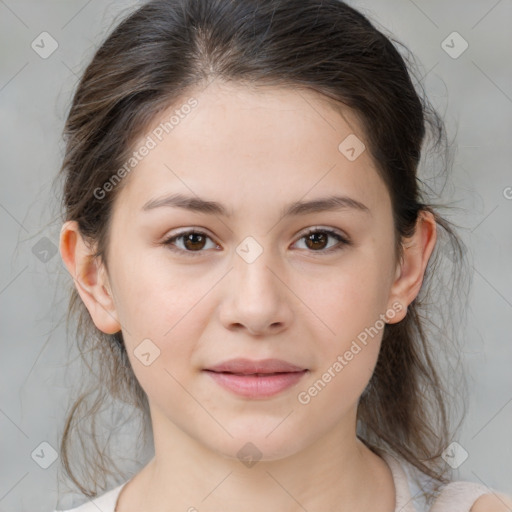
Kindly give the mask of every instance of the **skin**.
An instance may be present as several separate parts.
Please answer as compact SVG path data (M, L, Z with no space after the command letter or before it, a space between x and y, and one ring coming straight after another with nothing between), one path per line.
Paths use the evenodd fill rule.
M258 512L269 507L285 512L331 510L393 512L396 494L389 466L356 438L357 403L373 372L379 352L382 330L306 405L297 400L298 393L311 387L362 332L399 303L402 308L387 323L399 322L420 290L426 266L436 241L436 225L432 215L425 212L419 218L414 236L404 241L404 260L395 261L392 212L389 192L376 171L368 149L352 162L337 147L351 133L364 142L364 133L355 115L347 109L343 117L313 91L270 88L255 89L217 82L191 94L199 103L131 172L114 205L107 271L102 262L93 261L74 221L65 222L61 232L60 253L97 328L107 333L122 332L136 377L149 397L156 456L125 486L118 500L118 511L211 510ZM234 357L280 358L311 370L298 384L268 399L243 399L218 386L202 369ZM293 201L315 199L336 193L348 196L367 205L368 213L349 208L280 219L279 210ZM163 207L144 212L140 209L148 200L178 192L220 202L232 213L232 219L171 207ZM353 242L330 254L325 250L339 243L335 238L307 246L306 231L310 227L332 228ZM208 235L207 241L187 249L182 238L174 242L177 254L161 242L167 237L194 227ZM160 355L147 367L134 354L135 348L147 337L160 349ZM253 237L264 251L250 264L236 253L237 246L248 236ZM263 455L251 468L241 463L236 453L250 440ZM175 104L152 125L146 135L177 108Z
M512 509L512 496L501 493L497 493L495 494L488 494L484 495L477 499L472 508L471 507L471 512L510 512Z

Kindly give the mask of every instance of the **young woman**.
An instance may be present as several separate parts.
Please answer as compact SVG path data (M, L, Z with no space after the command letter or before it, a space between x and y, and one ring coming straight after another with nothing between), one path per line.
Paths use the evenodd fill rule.
M76 511L124 512L233 510L420 512L509 510L511 499L475 482L450 482L448 456L457 456L448 422L447 403L425 325L429 319L424 287L438 276L432 263L441 227L459 251L461 246L453 230L428 201L417 172L428 128L443 141L443 123L414 88L405 61L393 44L360 13L339 0L155 0L146 3L117 26L96 53L78 85L65 127L67 147L63 165L65 214L60 243L61 256L74 281L69 313L78 313L78 333L84 356L94 353L99 392L92 407L81 415L82 396L70 412L62 441L62 457L69 476L91 500ZM93 432L94 456L84 460L94 491L73 471L69 441L85 419L94 417L106 396L134 405L150 423L155 455L140 471L117 487L98 496L98 482L112 471Z

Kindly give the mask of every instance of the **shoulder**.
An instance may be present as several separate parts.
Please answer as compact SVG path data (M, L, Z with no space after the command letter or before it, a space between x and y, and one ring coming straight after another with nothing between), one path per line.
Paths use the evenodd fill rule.
M501 493L496 490L475 482L465 481L452 481L442 487L430 510L433 512L444 512L454 510L473 512L512 512L512 497L504 493Z
M469 512L510 512L512 509L512 496L507 495L502 493L497 493L495 494L486 494L477 499L474 503Z

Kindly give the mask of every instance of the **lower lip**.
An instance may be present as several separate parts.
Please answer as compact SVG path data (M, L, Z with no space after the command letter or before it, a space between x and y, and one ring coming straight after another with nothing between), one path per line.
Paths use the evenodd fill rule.
M205 370L219 385L241 396L252 398L266 398L277 394L292 386L300 381L307 371L282 373L265 375L260 376L252 375L243 376L234 374L215 372L209 370Z

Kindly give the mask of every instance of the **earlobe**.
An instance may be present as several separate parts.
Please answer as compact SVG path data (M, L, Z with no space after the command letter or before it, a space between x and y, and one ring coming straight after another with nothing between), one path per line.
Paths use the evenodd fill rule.
M76 221L66 221L61 229L59 250L63 261L73 279L78 292L82 300L87 308L96 327L107 334L112 334L117 332L121 329L105 267L92 256L92 250L85 242L80 232Z
M426 268L431 255L435 246L437 235L435 218L432 212L424 210L419 213L414 234L403 242L403 256L401 261L397 268L389 299L390 304L398 302L403 306L399 314L394 317L393 321L387 323L396 323L403 319L407 313L407 307L418 295L422 285Z

